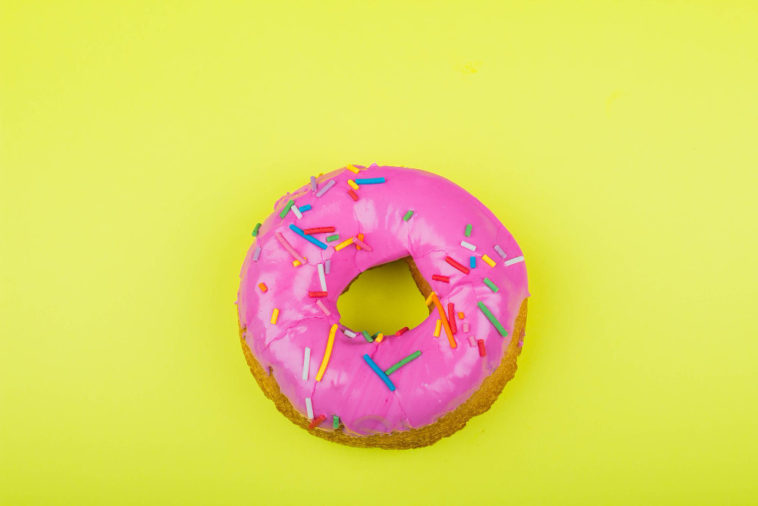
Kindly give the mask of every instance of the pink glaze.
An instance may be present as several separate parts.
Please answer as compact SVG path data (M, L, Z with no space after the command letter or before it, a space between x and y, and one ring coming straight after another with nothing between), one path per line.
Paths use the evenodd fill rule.
M242 267L238 304L239 317L247 344L263 368L272 372L281 389L296 409L306 416L306 397L311 399L314 417L338 415L346 432L356 435L393 432L429 425L464 402L498 366L512 337L513 325L522 301L529 295L524 261L505 267L504 261L523 254L513 237L486 207L457 185L435 174L413 169L373 165L357 174L343 168L317 178L319 190L332 178L337 183L319 198L309 184L277 201L274 212L263 223ZM314 381L324 354L331 325L340 321L336 303L340 294L355 277L370 267L411 255L424 278L429 281L445 309L450 301L464 314L469 332L454 335L459 346L452 349L443 329L439 339L432 336L438 315L436 309L418 326L398 336L385 336L381 343L368 343L356 328L357 337L351 338L338 330L326 372L320 382ZM334 225L340 238L323 250L300 237L288 227L293 223L302 229ZM366 353L384 370L419 349L422 355L389 375L397 390L391 391L362 359ZM321 291L317 264L331 259L330 273L326 275L327 298L309 298L308 291ZM350 198L348 179L386 177L386 183L360 186L358 202ZM358 250L354 244L335 252L335 246L360 232L371 249ZM283 219L278 215L290 198L298 206L313 205L299 220L291 210ZM509 333L503 338L476 305L481 300ZM294 268L293 257L275 236L278 231L308 263ZM466 275L445 261L447 255L469 268L469 256L477 256L476 266ZM478 348L467 345L468 335L484 341L487 356L481 357ZM302 380L304 348L311 348L308 379ZM451 277L449 283L432 280L432 273ZM493 268L480 259L483 253L498 262ZM495 294L483 281L486 276L500 289ZM276 324L269 323L274 308L281 310ZM474 252L461 246L462 240L477 246ZM507 255L504 260L492 247L498 244ZM472 224L471 237L464 237L465 225ZM269 287L265 294L255 288L262 282ZM257 262L252 259L257 245L262 249ZM407 222L402 219L409 209L415 212ZM324 303L330 314L320 309L316 302ZM323 243L327 234L312 235ZM326 422L321 429L333 430Z

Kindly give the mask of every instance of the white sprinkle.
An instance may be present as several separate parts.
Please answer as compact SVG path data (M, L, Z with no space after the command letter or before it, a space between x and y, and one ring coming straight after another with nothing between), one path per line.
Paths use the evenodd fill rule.
M354 332L348 329L343 329L343 333L350 338L352 338L356 337L357 334Z
M304 358L302 372L302 380L307 382L309 370L310 356L310 351L311 351L309 347L305 347L304 354Z
M331 314L331 313L328 309L319 298L316 301L316 305L328 316L332 315Z
M462 325L462 329L464 333L468 333L470 328L468 322L463 322Z
M322 291L327 292L327 288L325 276L324 266L321 262L317 266L318 271L318 275Z
M261 247L259 246L258 245L254 251L253 257L253 261L257 262L261 254Z
M330 259L325 261L325 273L328 274L330 273L330 267L331 261Z
M312 191L317 191L317 185L316 178L313 176L311 176L310 179L310 186Z
M468 336L468 340L469 340L470 347L476 347L477 345L475 338L472 336Z
M524 261L524 257L523 256L519 256L508 260L504 263L505 266L509 266Z
M472 251L476 251L476 246L466 241L461 241L461 246Z
M333 179L328 182L316 193L316 197L320 197L326 193L326 192L337 182Z
M497 244L493 246L493 248L502 258L506 258L507 255L506 254L502 248L498 245Z
M307 414L307 418L311 420L314 418L313 414L313 410L310 396L305 398Z
M302 219L303 216L301 212L297 206L296 205L292 205L290 209L295 215L298 219Z

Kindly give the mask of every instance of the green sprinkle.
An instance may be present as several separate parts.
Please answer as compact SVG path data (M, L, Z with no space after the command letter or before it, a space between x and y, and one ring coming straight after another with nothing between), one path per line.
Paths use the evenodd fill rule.
M405 215L404 214L403 220L407 222L412 216L413 216L414 212L413 210L408 210Z
M471 235L472 226L471 224L467 224L465 228L465 235L466 237L470 237Z
M390 367L385 372L386 375L389 375L394 372L401 367L408 363L417 358L422 354L420 350L409 355Z
M280 218L284 218L294 203L294 200L290 199L280 213Z
M258 236L261 225L261 223L257 223L254 228L252 232L252 236L255 237L257 237Z
M339 428L340 420L339 416L335 415L333 415L333 427L334 429L338 429Z
M339 235L338 234L334 234L329 236L328 236L324 239L328 242L332 242L335 241L339 239Z
M498 293L499 289L490 279L485 277L483 280L484 284L486 284L494 293Z
M363 332L362 330L362 335L363 335L367 342L373 342L374 340L368 332L364 330Z
M501 336L505 337L508 333L483 302L479 301L477 304L479 308L482 312L487 318L490 322L498 331Z

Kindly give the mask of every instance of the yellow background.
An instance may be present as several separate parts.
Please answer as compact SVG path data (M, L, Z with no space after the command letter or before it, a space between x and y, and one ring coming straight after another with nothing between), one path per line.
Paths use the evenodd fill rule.
M758 374L756 191L758 183L758 8L754 2L316 2L310 5L273 2L3 2L0 18L0 312L0 504L609 504L758 503ZM489 412L472 420L467 428L429 448L404 452L345 448L311 436L284 419L258 389L240 353L233 301L252 226L271 211L274 199L316 174L352 162L408 165L438 172L467 188L494 211L518 239L527 258L531 292L526 343L518 374Z

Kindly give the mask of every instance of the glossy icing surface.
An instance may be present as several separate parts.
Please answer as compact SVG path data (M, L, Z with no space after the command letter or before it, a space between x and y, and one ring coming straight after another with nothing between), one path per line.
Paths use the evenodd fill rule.
M270 368L281 390L301 413L307 416L306 398L310 399L314 416L327 415L320 428L332 430L332 415L338 415L345 431L355 435L393 432L429 425L464 402L498 366L510 341L521 337L510 335L522 301L528 296L526 268L518 244L496 217L480 202L457 185L435 174L413 169L373 165L357 174L344 168L316 178L318 191L335 182L320 198L309 183L278 201L273 212L263 223L243 265L237 303L240 322L247 345L265 370ZM340 322L336 299L355 277L368 268L410 255L446 310L450 302L466 318L456 319L455 348L451 347L444 329L437 338L433 336L439 315L436 309L420 325L398 336L386 336L381 343L367 341L360 333L351 339L339 327L322 380L315 380L324 355L331 326ZM363 358L366 353L383 371L419 349L422 355L388 375L396 389L392 392ZM304 239L290 228L291 223L302 229L333 226L340 240L325 242L328 232L311 236L327 246L326 250ZM357 202L348 194L348 179L385 178L384 183L359 185ZM311 298L308 293L322 290L317 264L331 261L325 278L327 297ZM337 251L334 246L361 233L371 251L351 245ZM509 334L503 338L476 303L483 302ZM278 232L307 263L293 267L293 256L275 236ZM280 213L291 198L297 207L312 206L299 217L292 209L281 219ZM470 270L466 275L445 260L448 256ZM310 349L307 380L303 380L305 347ZM433 280L434 275L449 276L449 283ZM274 308L280 311L275 325L270 322ZM477 341L482 340L486 356L481 356ZM484 282L485 276L496 287L497 293ZM476 257L476 267L470 268L470 256ZM258 287L260 282L269 288L264 294ZM461 244L461 240L476 247L475 251ZM472 225L469 238L464 234L468 224ZM410 209L414 213L407 221L403 218ZM315 301L321 301L329 316ZM492 268L482 255L495 264Z

